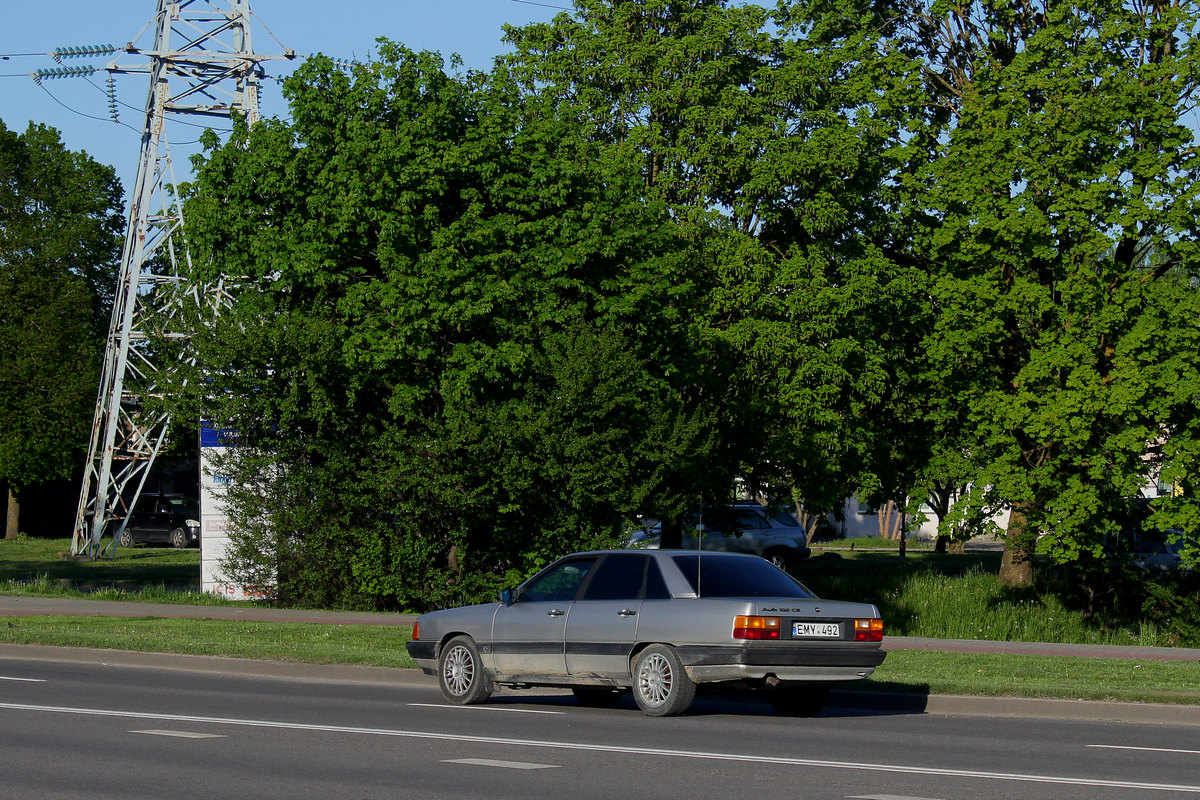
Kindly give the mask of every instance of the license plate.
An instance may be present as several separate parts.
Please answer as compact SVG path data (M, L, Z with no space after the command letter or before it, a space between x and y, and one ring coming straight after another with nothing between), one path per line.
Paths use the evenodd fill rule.
M836 623L793 622L793 637L814 638L840 638L841 634L840 624Z

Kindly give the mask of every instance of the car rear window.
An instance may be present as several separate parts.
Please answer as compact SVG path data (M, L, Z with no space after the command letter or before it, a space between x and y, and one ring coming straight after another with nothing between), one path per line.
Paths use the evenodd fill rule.
M812 599L816 596L800 583L766 561L758 558L733 557L708 553L675 555L672 559L697 594L704 597L781 597Z

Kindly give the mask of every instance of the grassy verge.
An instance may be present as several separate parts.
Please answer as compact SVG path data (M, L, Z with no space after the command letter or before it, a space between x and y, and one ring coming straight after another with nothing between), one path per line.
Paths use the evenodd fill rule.
M854 550L823 551L793 570L794 574L821 597L867 601L879 606L889 634L922 637L1014 641L1047 641L1067 643L1149 646L1198 646L1191 633L1200 623L1200 610L1183 595L1182 614L1150 616L1113 613L1106 606L1089 615L1072 606L1047 583L1016 589L1001 585L997 577L1001 554L997 552L976 552L961 554L910 553L903 561L893 552ZM1114 609L1119 600L1128 606L1128 598L1108 598Z
M143 618L24 616L0 618L0 642L223 656L323 664L342 664L401 668L415 668L403 645L412 633L408 627ZM951 694L1105 700L1200 705L1200 663L1017 655L971 654L928 651L892 651L871 680L850 687L861 690L924 694Z
M69 617L53 615L0 617L0 643L30 644L218 656L322 664L341 664L407 668L416 668L403 645L411 636L411 628L406 626L350 625L186 619L103 617Z
M866 690L929 694L950 694L1120 701L1200 705L1200 663L1190 662L1000 654L968 654L934 651L892 651L871 679L853 687Z
M118 548L112 559L86 560L71 558L69 539L43 539L23 537L11 540L0 539L0 593L44 596L87 597L93 599L128 600L193 604L222 604L230 602L200 591L200 555L198 550L150 547Z

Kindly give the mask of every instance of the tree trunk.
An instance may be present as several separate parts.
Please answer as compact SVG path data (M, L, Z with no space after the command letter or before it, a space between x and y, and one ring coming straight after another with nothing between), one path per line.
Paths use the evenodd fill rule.
M682 547L683 529L683 521L682 516L673 516L661 520L660 535L660 548L665 549L676 549Z
M19 532L19 502L13 492L11 485L7 487L7 517L5 539L14 539L18 538Z
M1029 529L1026 511L1027 506L1019 505L1012 509L1005 539L1005 548L1000 568L999 577L1002 584L1012 587L1028 586L1033 583L1034 569L1034 551L1036 543L1036 533Z

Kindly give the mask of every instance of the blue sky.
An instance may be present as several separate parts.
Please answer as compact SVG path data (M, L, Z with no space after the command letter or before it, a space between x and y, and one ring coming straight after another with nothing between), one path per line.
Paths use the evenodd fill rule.
M105 92L106 74L98 71L89 78L44 79L40 88L28 75L36 70L59 67L48 55L38 55L60 47L110 44L119 48L132 41L147 49L153 44L152 31L142 32L155 16L156 0L40 0L0 0L0 57L0 104L0 118L10 130L24 131L31 120L58 128L68 149L85 151L98 161L114 166L127 189L135 176L148 82L146 76L120 76L116 82L120 124L111 121ZM256 53L274 53L290 47L300 57L319 52L341 59L366 58L374 53L376 38L383 36L416 49L460 54L467 68L487 69L493 57L503 51L502 25L548 21L571 4L566 0L335 0L250 0L256 23L252 36ZM199 129L176 124L167 130L176 170L184 170ZM264 82L262 108L266 115L282 115L286 112L274 81ZM65 59L64 65L102 67L115 56ZM267 66L270 73L280 76L290 69L285 62ZM144 63L145 59L122 56L122 64ZM228 7L224 0L212 0L217 7Z

